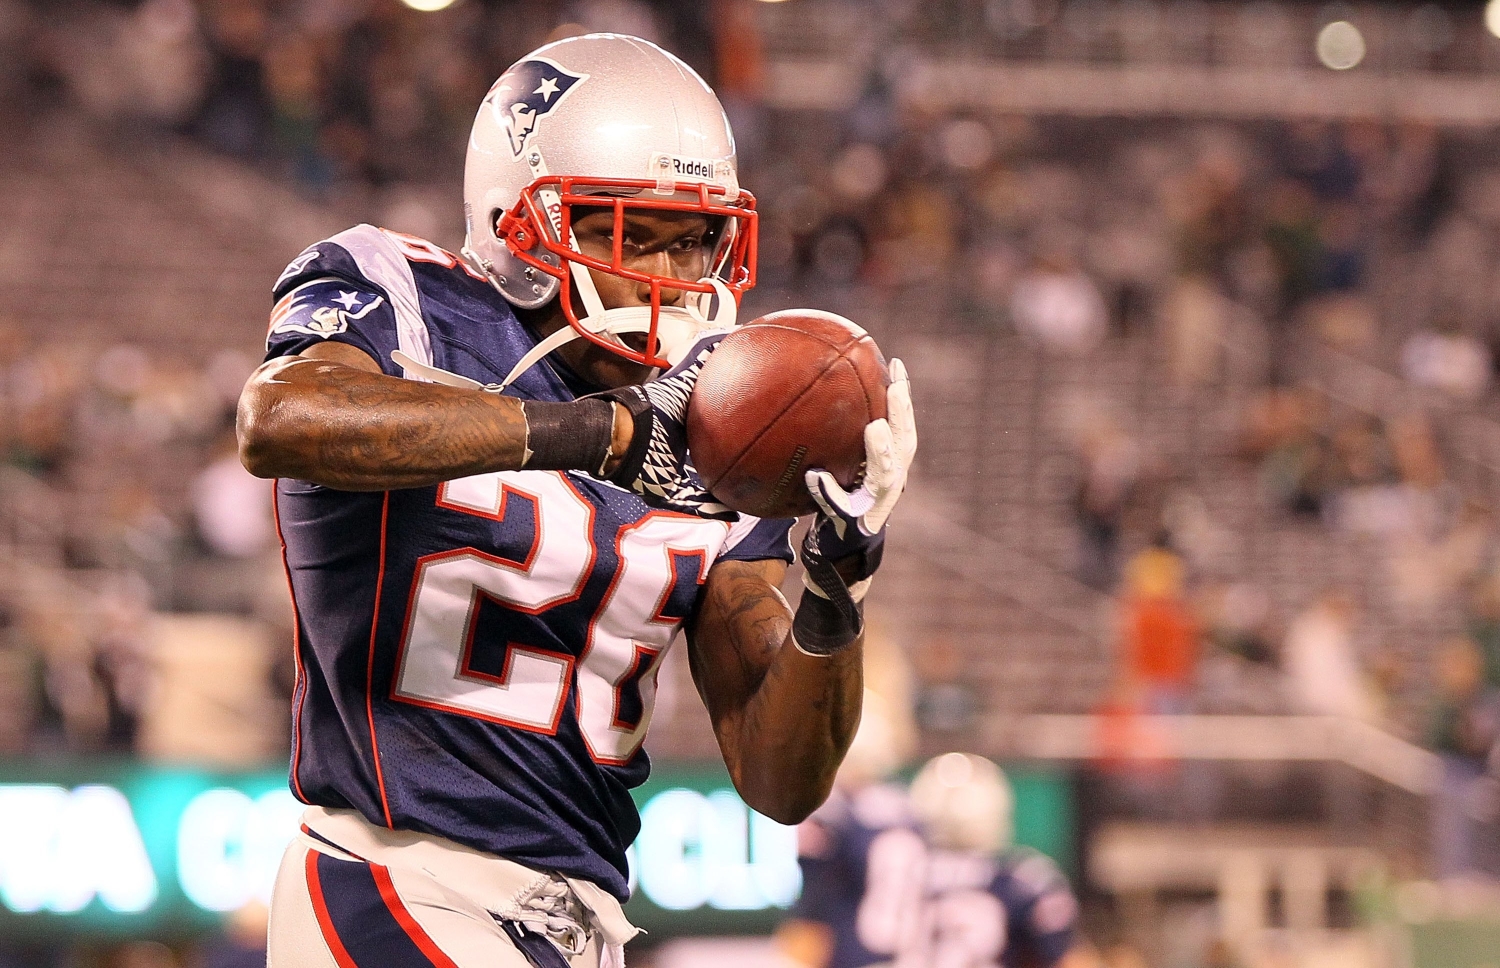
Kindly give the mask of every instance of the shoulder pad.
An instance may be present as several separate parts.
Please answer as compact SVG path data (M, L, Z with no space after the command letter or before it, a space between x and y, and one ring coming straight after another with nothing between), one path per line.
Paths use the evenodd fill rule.
M273 286L273 294L278 300L296 286L317 278L338 278L363 287L379 283L369 278L350 249L381 245L380 230L367 224L360 224L329 238L309 246L288 264Z
M862 789L853 799L853 813L860 823L874 831L913 823L909 800L905 790L893 784L879 783Z
M388 290L393 286L411 286L411 262L435 265L448 269L459 269L474 280L487 281L461 258L424 239L362 223L306 248L289 264L274 284L274 295L279 298L296 285L314 278L339 278L358 285L375 286Z
M1007 852L1002 861L1005 871L1018 884L1033 894L1044 893L1058 886L1067 884L1067 879L1054 861L1045 854L1030 848L1016 847Z

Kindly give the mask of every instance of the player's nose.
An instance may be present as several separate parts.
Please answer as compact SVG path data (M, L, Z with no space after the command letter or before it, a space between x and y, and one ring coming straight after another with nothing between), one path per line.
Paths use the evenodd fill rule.
M677 277L674 264L668 252L658 251L643 257L639 270L659 278L668 279ZM661 289L661 305L681 305L685 295L685 290L670 288L664 285ZM636 297L642 305L649 305L651 301L651 287L649 283L641 282L636 285Z

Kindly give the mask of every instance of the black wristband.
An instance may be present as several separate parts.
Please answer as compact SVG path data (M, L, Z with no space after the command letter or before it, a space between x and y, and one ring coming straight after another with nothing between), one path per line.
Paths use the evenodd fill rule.
M614 406L609 400L586 398L572 402L523 401L523 412L527 422L527 458L522 468L530 470L581 470L598 475L609 458L613 440Z
M794 616L792 634L797 647L809 654L823 656L832 655L853 643L863 633L863 604L853 600L846 586L830 564L804 562L808 578L828 596L821 596L809 589L804 591Z
M600 399L618 403L625 407L632 417L633 427L632 439L618 465L607 479L623 487L632 488L641 474L650 444L655 417L650 401L639 386L628 386L587 397L583 399Z
M809 575L813 577L814 567L820 564L829 564L847 587L874 575L880 566L883 556L884 536L883 532L870 539L859 550L831 561L821 548L819 540L821 529L816 526L808 531L803 541L802 554L804 565L809 566Z

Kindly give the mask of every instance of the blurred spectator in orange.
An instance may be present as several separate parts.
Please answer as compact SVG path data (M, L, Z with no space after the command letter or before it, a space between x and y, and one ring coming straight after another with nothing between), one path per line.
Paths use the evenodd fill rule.
M1184 598L1185 564L1163 539L1136 555L1126 567L1122 614L1123 676L1140 688L1140 703L1144 712L1160 714L1187 712L1199 653L1199 630L1197 621Z

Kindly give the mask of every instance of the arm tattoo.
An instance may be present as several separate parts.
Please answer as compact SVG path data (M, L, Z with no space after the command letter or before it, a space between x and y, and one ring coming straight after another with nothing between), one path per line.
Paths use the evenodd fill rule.
M525 455L526 424L519 401L490 393L405 380L326 361L291 358L265 367L253 377L241 399L238 420L242 451L250 468L261 476L288 476L347 490L378 490L417 487L489 471L519 469Z
M862 683L862 651L857 645L831 657L810 657L798 651L790 642L791 610L775 586L781 566L769 570L764 563L725 562L711 571L705 598L689 629L690 661L695 680L709 710L726 764L743 794L759 792L768 804L797 804L808 809L820 802L858 723Z
M717 677L727 676L734 685L733 689L714 690L715 698L722 697L734 705L742 705L761 685L790 630L790 610L781 596L758 574L730 565L722 576L712 575L692 633L693 641L704 640L704 646L720 645L701 657L704 662L726 667L712 670Z

